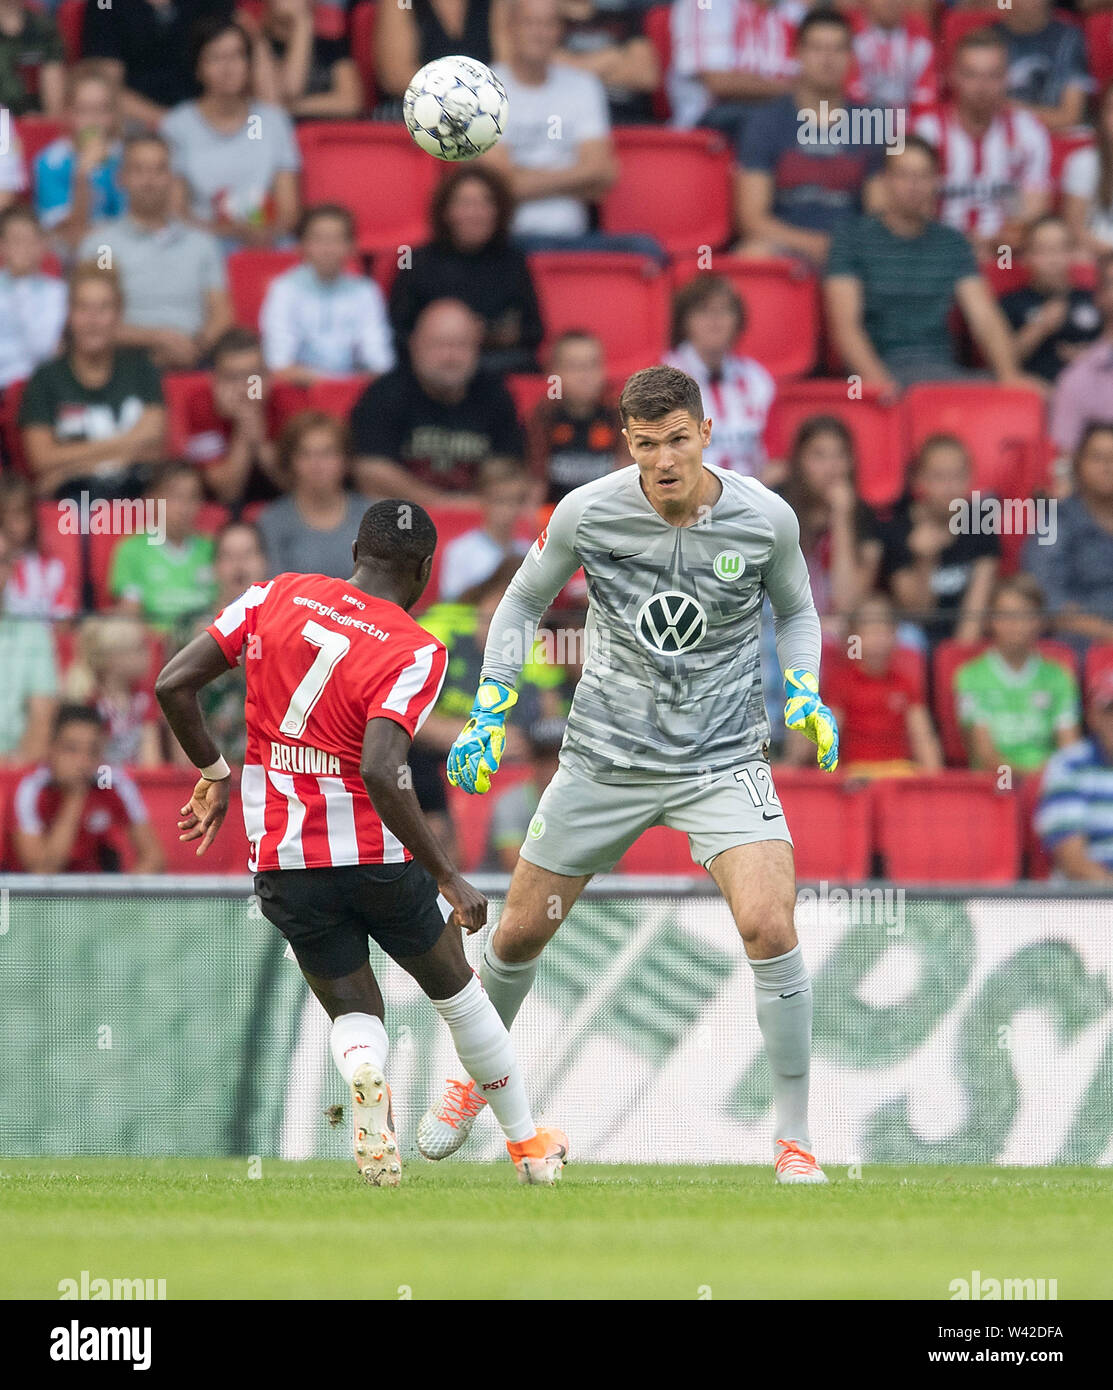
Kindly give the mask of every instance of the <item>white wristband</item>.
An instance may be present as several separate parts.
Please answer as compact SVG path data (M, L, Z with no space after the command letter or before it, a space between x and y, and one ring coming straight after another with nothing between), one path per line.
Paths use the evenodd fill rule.
M230 768L224 757L220 756L217 761L205 768L200 770L201 777L210 781L219 781L230 777Z

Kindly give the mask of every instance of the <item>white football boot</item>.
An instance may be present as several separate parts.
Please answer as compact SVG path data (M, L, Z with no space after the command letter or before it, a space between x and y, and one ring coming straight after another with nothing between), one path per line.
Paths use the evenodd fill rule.
M478 1115L487 1103L472 1079L465 1082L450 1079L439 1102L426 1111L418 1124L416 1140L419 1152L429 1160L440 1160L456 1152L465 1142Z
M353 1138L356 1163L365 1181L373 1186L398 1186L401 1180L401 1168L393 1119L390 1090L380 1069L371 1063L365 1063L356 1069L351 1085Z
M775 1161L775 1174L777 1183L796 1184L824 1184L828 1182L828 1178L820 1167L815 1157L793 1141L781 1139L775 1142L780 1151Z

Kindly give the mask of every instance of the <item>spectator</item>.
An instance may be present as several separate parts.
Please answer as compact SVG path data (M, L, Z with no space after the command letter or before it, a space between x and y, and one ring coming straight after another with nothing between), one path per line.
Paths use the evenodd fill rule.
M171 5L159 0L112 0L112 5L85 4L81 48L86 59L94 59L115 85L122 88L122 114L129 120L156 129L169 109L196 96L198 89L189 49L191 34L198 21L210 17L230 18L233 8L232 0L175 0Z
M120 343L145 349L158 369L165 371L193 370L208 355L216 339L233 321L221 248L213 236L176 218L172 212L173 186L169 149L162 137L148 133L127 140L118 179L127 199L127 212L116 220L93 227L81 243L80 258L99 261L106 253L120 272L124 295L125 318L120 333Z
M10 855L18 871L41 874L118 872L122 864L120 837L125 835L134 853L134 873L159 873L165 866L163 852L149 821L140 793L124 770L105 764L106 729L97 711L84 705L66 704L57 713L45 761L19 781L14 792Z
M213 544L210 536L198 534L197 523L203 499L202 479L190 463L181 461L164 464L152 481L149 494L162 518L163 536L135 533L121 540L113 551L109 582L110 592L122 613L144 618L156 632L167 634L176 622L210 607L214 588L212 572Z
M351 421L356 455L356 480L361 492L371 495L396 496L429 507L473 507L479 504L475 490L479 464L490 455L521 460L524 444L511 397L500 381L478 370L482 323L465 304L443 299L423 309L408 340L408 360L368 386L354 408Z
M52 357L57 350L65 320L67 296L65 283L55 276L43 272L47 247L34 213L24 206L16 205L0 212L0 384L0 388L28 378L39 364Z
M41 149L33 161L34 208L42 226L57 236L68 253L77 247L92 222L121 216L127 200L119 181L122 147L120 140L120 105L116 89L94 62L81 61L67 72L65 119L71 133L58 138Z
M488 459L480 467L478 481L483 520L480 526L460 535L445 546L440 575L438 594L441 599L450 602L457 600L461 594L485 583L509 559L522 560L531 542L520 538L517 533L529 514L530 489L528 477L519 465L504 459Z
M1014 348L1022 368L1051 383L1100 334L1102 321L1091 291L1071 285L1072 238L1064 220L1049 213L1032 224L1025 239L1025 257L1032 276L1028 284L1005 295L1000 306L1015 334Z
M694 0L672 0L670 20L672 53L667 85L674 125L687 128L702 125L721 131L735 147L741 139L747 118L759 103L788 93L798 69L793 53L794 32L807 6L794 0L723 0L713 5Z
M1093 85L1088 72L1084 37L1080 26L1052 17L1053 0L1011 0L995 27L1005 39L1008 52L1008 93L1011 100L1042 121L1049 130L1059 131L1078 125L1084 118L1087 96Z
M921 627L931 644L948 637L965 642L977 642L999 565L1000 543L996 534L971 533L972 528L953 527L956 501L970 497L973 465L964 444L952 435L934 435L923 443L909 467L905 494L897 503L891 517L879 524L882 552L880 574L903 617Z
M854 27L854 49L856 71L849 88L852 99L867 105L903 109L934 104L938 98L938 79L934 46L929 25L922 16L913 12L909 0L864 0L861 10L851 16Z
M460 54L489 65L504 59L506 47L506 0L459 0L450 8L454 23L450 30L445 23L446 8L436 6L432 0L412 0L408 5L377 5L373 41L376 81L379 94L387 100L376 111L376 116L400 118L401 99L411 79L422 66L438 58Z
M1047 128L1030 112L1008 101L1008 49L999 32L982 28L964 36L957 45L950 79L955 98L937 111L923 114L913 128L939 151L942 174L941 219L968 236L980 258L996 259L1000 245L1020 246L1025 228L1049 209L1051 189L1050 165L1051 149Z
M473 164L454 169L438 183L430 208L431 242L414 250L411 268L399 271L391 287L390 316L399 344L407 338L422 310L438 299L456 299L468 305L485 323L480 362L483 369L495 372L536 372L536 350L544 335L540 311L525 253L507 239L514 206L505 180L489 168Z
M630 461L622 446L621 423L615 402L607 388L603 345L597 337L583 330L567 330L554 341L548 365L550 379L559 382L559 395L539 402L528 423L528 452L531 472L542 491L543 504L554 505L573 489L605 475Z
M633 124L653 121L651 96L662 81L657 51L644 32L645 5L636 0L560 0L559 12L565 26L559 56L561 61L591 73L605 84L611 124Z
M997 379L1004 383L1021 381L1009 328L962 234L933 219L939 168L934 149L919 137L908 136L903 151L889 154L881 181L881 211L841 226L834 235L823 288L832 341L846 366L866 384L878 386L884 399L893 400L905 386L920 381L958 379L972 375L959 364L949 328L950 309L956 303Z
M495 67L510 100L506 134L482 160L506 177L517 206L511 229L524 249L608 249L638 252L660 258L662 253L652 237L642 235L622 236L591 230L591 207L614 184L618 170L612 144L605 88L596 75L556 60L562 34L557 0L509 0L509 59ZM553 138L553 131L559 128L561 138Z
M824 625L830 630L842 632L843 620L875 586L881 554L876 518L856 492L854 441L847 426L836 416L816 415L803 422L795 436L788 460L787 476L778 490L794 510L800 526L800 547L807 563L814 602L821 619L837 619Z
M674 293L672 308L671 350L662 360L684 371L699 383L706 412L713 420L711 444L703 453L703 462L761 478L767 463L763 437L776 386L771 374L755 359L736 353L733 347L746 325L746 308L729 279L703 271Z
M318 10L314 0L266 0L262 14L261 47L273 66L276 98L296 119L341 119L358 117L363 109L364 99L362 80L343 31L328 36L314 30Z
M486 859L488 869L509 873L513 871L541 796L558 769L560 748L563 741L565 722L561 717L537 720L528 730L529 776L496 795L488 835Z
M50 620L72 617L76 609L77 599L75 588L77 576L69 573L62 559L43 553L39 541L39 516L33 490L28 479L11 472L0 473L0 533L10 548L10 569L0 608L12 616Z
M192 51L202 95L175 107L162 122L162 132L171 147L173 169L178 178L178 211L222 239L227 251L240 246L272 246L292 235L299 215L297 178L301 162L290 118L282 107L255 100L252 94L252 42L244 27L230 20L211 19L200 22L194 32Z
M1063 214L1077 246L1086 255L1100 256L1113 250L1113 83L1102 96L1095 122L1095 143L1072 151L1065 161L1061 178Z
M866 598L849 617L852 640L857 639L857 657L840 656L825 664L825 696L841 728L840 766L851 776L874 777L936 772L942 768L942 754L927 706L921 656L897 647L897 618L890 598L878 593Z
M28 189L28 178L18 131L13 124L9 123L9 137L6 146L0 142L0 213L13 206Z
M1095 681L1087 693L1086 706L1090 735L1051 756L1042 779L1040 800L1035 819L1035 829L1051 855L1058 875L1071 880L1105 883L1113 882L1113 672L1107 670Z
M228 522L216 536L213 566L216 591L211 611L220 612L253 585L264 583L268 574L267 559L261 533L256 525L241 520ZM246 750L246 724L245 720L246 676L242 663L232 667L202 689L198 696L205 722L229 763L242 767ZM205 614L198 618L176 626L173 642L174 650L180 649L207 627L212 614ZM173 760L183 766L194 766L173 740Z
M1094 302L1101 318L1101 334L1091 346L1084 348L1057 378L1049 409L1048 430L1051 440L1062 456L1069 456L1076 450L1089 422L1113 419L1113 250L1099 258Z
M1113 643L1113 423L1097 422L1086 425L1073 458L1073 495L1058 502L1053 543L1040 545L1040 537L1030 537L1022 554L1023 566L1036 579L1045 596L1056 634L1082 653L1090 643Z
M834 9L809 10L797 30L794 47L800 70L791 91L765 103L748 120L738 148L737 217L743 234L742 251L750 256L792 255L818 266L826 260L831 235L841 221L862 211L868 181L884 164L884 147L874 119L851 140L829 138L830 124L841 119L849 124L851 138L858 109L848 98L847 89L853 57L850 23Z
M7 585L16 557L16 549L5 533L0 530L0 667L5 677L0 683L0 767L20 765L37 760L45 754L58 694L58 677L51 631L47 624L37 620L12 616L6 610Z
M356 251L356 227L350 210L336 204L320 204L303 214L298 229L303 263L276 277L268 286L260 316L263 350L267 366L279 379L306 386L320 379L364 372L381 373L393 367L395 359L383 296L376 282L347 269Z
M277 446L279 468L289 487L288 495L268 504L259 515L258 524L273 574L290 571L348 578L352 569L352 543L367 503L346 487L351 461L347 429L340 421L319 411L305 411L293 417L284 427Z
M269 434L268 409L271 397L271 379L264 362L259 336L250 330L233 325L213 345L213 386L211 403L202 401L187 425L186 456L201 467L206 495L238 514L247 505L276 498L284 491L274 444Z
M99 498L137 497L143 492L151 463L161 455L165 425L162 389L158 375L143 349L119 346L123 298L117 273L84 261L76 266L69 277L69 304L64 353L36 368L23 393L19 414L23 446L40 497L79 498L83 491Z
M64 103L64 49L53 18L28 5L25 0L0 0L0 105L16 117L38 112L53 117L60 116Z
M1043 594L1032 576L1021 574L997 582L987 620L991 646L982 654L959 667L954 676L954 694L972 768L996 771L1003 764L1023 773L1040 769L1056 748L1073 744L1079 737L1079 695L1075 678L1063 665L1042 655L1037 646L1045 616Z
M79 631L76 657L63 678L65 701L94 707L106 731L104 762L149 767L162 764L159 716L153 688L152 655L147 629L139 619L124 615L105 615L86 618Z

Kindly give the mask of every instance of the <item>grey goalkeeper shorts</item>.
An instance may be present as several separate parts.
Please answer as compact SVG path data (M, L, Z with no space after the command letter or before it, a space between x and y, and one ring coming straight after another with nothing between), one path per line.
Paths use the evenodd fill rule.
M609 872L644 831L661 824L688 834L692 860L706 868L717 855L736 846L776 839L793 844L767 761L759 756L720 773L660 781L599 782L584 770L562 763L542 796L519 855L527 861L558 875L579 876Z

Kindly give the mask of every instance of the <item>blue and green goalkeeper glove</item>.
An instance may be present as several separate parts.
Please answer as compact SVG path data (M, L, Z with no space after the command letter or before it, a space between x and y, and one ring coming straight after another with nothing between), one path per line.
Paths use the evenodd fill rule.
M492 776L498 769L504 749L506 715L519 698L515 691L497 681L488 678L481 681L468 721L448 753L447 774L450 783L470 793L486 793L490 790Z
M822 771L834 771L838 764L839 750L839 734L836 721L831 711L820 699L818 692L818 681L815 675L801 668L793 668L784 671L786 699L784 715L786 727L801 732L817 746L817 762Z

